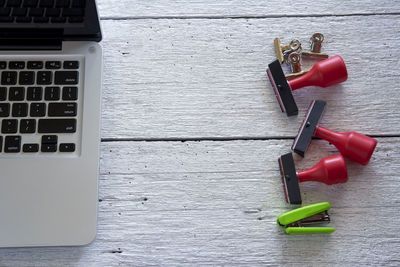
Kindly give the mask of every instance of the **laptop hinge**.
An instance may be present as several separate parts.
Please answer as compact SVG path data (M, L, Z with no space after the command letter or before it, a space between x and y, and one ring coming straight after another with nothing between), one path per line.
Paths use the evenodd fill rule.
M62 50L62 42L63 30L61 29L0 29L0 50Z

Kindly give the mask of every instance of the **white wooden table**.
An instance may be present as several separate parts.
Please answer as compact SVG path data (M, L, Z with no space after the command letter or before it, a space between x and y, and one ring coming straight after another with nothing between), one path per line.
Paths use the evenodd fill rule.
M399 68L400 2L391 0L373 1L320 1L190 0L116 1L98 0L104 37L104 75L98 236L93 243L84 247L0 249L0 266L49 266L68 265L91 266L132 266L221 265L232 266L283 265L395 265L400 266L400 153L400 87ZM301 185L304 205L330 200L332 225L337 231L329 236L286 236L276 225L276 216L293 208L285 202L276 158L288 151L309 103L316 98L329 102L321 125L337 131L356 131L376 137L379 142L370 164L364 167L348 161L349 183L331 186L315 183ZM300 90L295 95L299 108L299 116L290 118L281 113L265 73L266 66L274 59L272 40L279 36L285 42L298 37L307 48L307 41L313 32L321 32L325 34L324 53L342 55L347 65L350 78L344 84L325 89L311 88ZM325 141L314 141L304 159L295 161L299 170L310 167L324 157L338 152Z

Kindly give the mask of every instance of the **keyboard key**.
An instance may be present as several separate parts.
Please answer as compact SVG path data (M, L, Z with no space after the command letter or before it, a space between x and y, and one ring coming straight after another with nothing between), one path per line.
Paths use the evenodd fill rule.
M84 8L86 4L86 0L72 0L72 7L77 7Z
M45 16L50 17L58 17L60 15L61 11L59 8L48 8L47 7Z
M5 6L12 7L19 7L21 4L22 0L8 0L7 5Z
M34 83L35 77L35 73L32 71L21 71L19 77L19 84L22 85L33 85Z
M29 23L33 20L32 19L31 17L17 17L16 20L16 22L21 23Z
M20 133L35 133L36 131L36 120L32 119L21 119L20 122Z
M70 0L56 0L56 5L54 6L59 7L69 7L70 3Z
M7 62L3 61L0 61L0 69L6 69L7 67Z
M25 62L21 61L12 61L10 62L9 63L9 69L24 69L25 67Z
M9 133L15 133L17 132L18 124L18 120L14 119L3 119L2 122L2 133L8 134Z
M42 87L28 87L27 96L27 100L32 101L38 101L42 100Z
M3 71L1 81L2 85L15 85L17 82L17 72L13 71Z
M26 16L27 12L27 8L14 8L12 14L12 16L16 16L21 17Z
M30 108L30 116L33 117L44 117L46 114L46 104L44 103L31 103Z
M23 87L10 87L9 90L9 100L12 101L23 101L25 97L25 88Z
M63 66L64 69L78 69L79 67L79 61L64 61Z
M24 144L23 147L23 152L28 153L34 153L39 151L39 145L37 144Z
M9 16L11 11L11 8L0 8L0 16Z
M23 6L26 7L36 7L38 3L38 0L24 0Z
M8 103L0 103L0 117L8 117L10 113L10 104Z
M69 17L68 22L71 23L82 23L84 20L84 18L79 16L80 17Z
M42 100L42 87L28 87L27 90L27 100L32 101L38 101Z
M45 23L49 22L49 18L47 17L36 17L32 20L36 23Z
M14 21L14 17L8 16L4 17L0 17L0 22L10 22L10 23Z
M4 101L6 100L7 92L7 88L5 87L0 87L0 101Z
M60 87L46 87L45 90L45 100L51 101L52 100L59 100L60 98Z
M51 84L52 80L52 72L50 71L38 71L37 74L37 84L40 85L46 85Z
M65 8L63 11L62 16L65 17L79 16L80 17L84 16L84 9L80 8Z
M36 17L42 17L44 12L44 9L42 8L31 8L29 12L29 16Z
M59 150L61 152L74 152L75 150L75 144L73 143L62 143L61 145L60 143Z
M20 152L21 146L21 136L7 136L5 137L4 152L7 153L16 153Z
M12 16L22 17L26 16L27 12L27 8L14 8L12 12Z
M76 87L63 87L62 98L64 100L77 100L77 94L78 88ZM1 93L0 95L1 97Z
M75 133L76 131L76 119L41 119L39 120L38 131L40 133Z
M42 69L43 67L43 62L41 61L29 61L27 64L27 68L30 69Z
M26 117L28 114L28 104L26 103L14 103L12 107L12 116L15 117Z
M75 103L50 103L49 105L48 112L48 116L51 117L72 117L77 115L77 104Z
M1 74L1 84L6 85L13 85L17 84L17 72L15 71L3 71Z
M41 147L41 152L56 152L57 150L57 144L42 144Z
M46 65L46 69L60 69L61 67L61 62L59 61L47 61L45 67Z
M42 144L57 144L58 139L57 135L43 135L42 138Z
M54 0L40 0L39 6L42 7L53 7L54 3Z
M54 23L64 23L66 22L66 18L64 17L53 17L52 19L51 17L51 22Z
M3 142L3 138L4 137L0 136L0 152L2 152Z
M56 71L55 74L55 84L60 85L64 84L67 85L73 85L78 84L78 80L79 74L77 71Z

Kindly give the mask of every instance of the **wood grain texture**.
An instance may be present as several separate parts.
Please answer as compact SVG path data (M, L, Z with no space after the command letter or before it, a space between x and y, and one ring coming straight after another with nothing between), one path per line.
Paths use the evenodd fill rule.
M246 1L162 0L146 1L126 0L116 1L98 0L104 36L104 70L102 142L98 235L93 243L85 247L23 248L0 249L0 266L266 266L357 266L361 265L396 266L400 264L399 176L400 164L400 137L378 138L378 146L369 165L364 167L347 161L350 178L346 184L330 186L316 183L301 184L304 205L324 201L332 202L331 219L336 232L328 236L285 236L276 224L276 216L293 208L284 202L277 158L288 150L302 120L309 103L316 98L329 101L321 124L333 130L344 131L354 130L371 135L400 135L398 100L400 79L398 72L400 67L398 43L400 32L400 1L321 1L316 4L309 1ZM298 37L307 49L309 36L316 31L325 33L324 51L332 55L340 54L346 62L350 79L344 84L326 89L308 88L294 93L301 112L298 117L288 119L280 110L265 74L266 65L274 59L272 39L279 36L285 42ZM337 153L334 147L321 140L314 140L304 160L296 158L296 165L299 170L311 167L323 157ZM232 141L173 142L172 139L227 139ZM278 140L233 140L239 138L254 139L272 137ZM154 140L148 143L136 140Z
M337 231L330 236L286 236L276 225L276 216L293 208L285 203L277 161L277 157L288 150L291 140L213 142L106 142L102 145L98 237L90 246L77 248L0 249L0 266L43 266L66 265L93 266L173 266L180 265L189 266L218 265L235 266L288 265L311 266L398 265L400 245L398 212L400 200L398 190L400 183L398 172L400 165L400 138L380 138L376 151L369 165L364 167L348 161L349 181L345 184L329 186L316 183L301 184L304 205L327 200L331 202L331 224ZM314 141L305 159L295 161L299 170L315 164L324 156L335 154L334 148L323 141Z
M360 0L354 1L320 1L316 4L305 0L299 0L295 1L287 0L280 1L276 0L263 1L251 0L237 1L239 0L221 0L217 1L209 0L176 0L172 1L168 0L143 1L137 0L121 0L117 1L101 0L97 0L101 17L106 18L112 18L169 17L206 17L249 16L281 16L300 15L307 16L330 15L353 14L363 14L392 13L400 11L400 5L398 1L383 0L378 3L372 0L364 1Z
M213 20L208 19L178 20L171 19L149 20L103 21L105 65L103 97L103 138L134 138L139 139L164 138L217 138L295 136L308 106L313 99L327 100L328 105L321 123L332 130L343 131L354 130L373 135L400 135L398 101L400 97L398 68L400 68L398 41L400 30L400 16L370 16L250 19L235 19ZM307 50L310 34L318 31L325 34L324 51L331 55L340 54L347 64L349 79L343 84L327 88L306 88L293 92L300 110L299 116L288 118L281 112L265 71L267 66L275 58L272 43L274 37L279 36L286 42L293 37L299 38ZM306 67L313 62L305 62Z

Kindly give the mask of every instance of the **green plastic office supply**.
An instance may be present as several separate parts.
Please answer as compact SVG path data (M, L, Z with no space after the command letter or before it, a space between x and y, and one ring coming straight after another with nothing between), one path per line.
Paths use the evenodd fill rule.
M285 233L291 235L318 234L328 234L333 232L336 230L332 227L316 227L308 226L306 225L319 224L325 222L330 222L330 218L328 212L327 212L331 207L329 202L322 202L302 207L285 213L279 216L277 222L280 226L285 228Z

